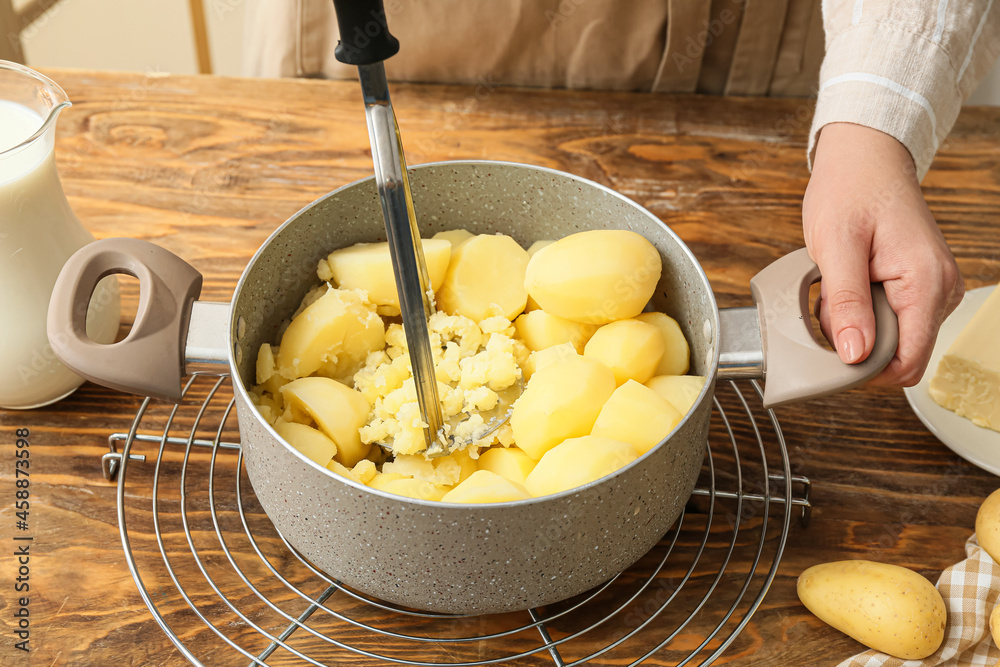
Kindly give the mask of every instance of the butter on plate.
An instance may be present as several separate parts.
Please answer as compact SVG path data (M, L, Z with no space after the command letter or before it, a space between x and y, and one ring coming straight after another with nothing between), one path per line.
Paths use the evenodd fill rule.
M995 288L985 302L968 323L943 356L935 374L929 384L929 393L935 402L982 427L1000 431L1000 288Z

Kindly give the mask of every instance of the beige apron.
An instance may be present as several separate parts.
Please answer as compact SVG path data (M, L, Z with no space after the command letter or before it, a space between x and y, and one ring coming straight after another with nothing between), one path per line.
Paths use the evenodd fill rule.
M820 0L384 0L390 28L401 44L400 53L385 63L390 80L403 81L713 94L797 96L814 95L824 48ZM339 34L331 0L250 0L247 5L244 69L251 76L307 76L337 78L355 78L356 69L337 62L333 55Z

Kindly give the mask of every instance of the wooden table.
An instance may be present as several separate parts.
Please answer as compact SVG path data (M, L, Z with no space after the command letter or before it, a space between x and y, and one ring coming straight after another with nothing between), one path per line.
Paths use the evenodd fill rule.
M352 83L52 71L75 104L60 120L56 154L65 189L79 217L97 237L126 236L152 240L187 259L205 275L204 299L227 300L251 255L274 228L299 208L332 189L370 174L371 163L359 91ZM711 279L721 306L749 305L749 277L777 257L803 244L799 208L808 177L804 156L812 102L799 100L738 99L401 85L392 90L411 163L464 158L511 160L561 169L608 185L658 214L691 247ZM176 665L185 661L150 617L125 564L116 515L116 486L102 477L99 463L110 433L127 428L141 401L89 384L59 404L29 412L0 411L1 624L0 664ZM796 472L812 479L813 520L807 529L793 523L778 575L759 612L718 663L737 665L831 665L857 651L860 645L812 617L795 598L795 578L804 568L822 561L866 557L910 567L931 578L962 557L979 502L998 486L997 478L961 460L927 432L910 410L900 389L863 390L779 411ZM965 109L924 183L924 192L971 288L1000 280L1000 109ZM31 655L13 649L14 440L20 428L31 429L31 527ZM171 588L151 587L169 614L185 607ZM139 521L135 549L155 555L155 545ZM220 653L200 656L207 664L248 664ZM334 664L377 664L342 652ZM126 308L135 309L135 289L126 292ZM519 664L551 664L544 654ZM675 664L665 655L650 659L650 664ZM199 642L195 629L184 640Z

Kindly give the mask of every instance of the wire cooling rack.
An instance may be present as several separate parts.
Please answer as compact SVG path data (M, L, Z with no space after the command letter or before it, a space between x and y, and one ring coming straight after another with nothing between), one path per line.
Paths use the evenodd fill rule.
M453 616L401 608L354 591L315 568L279 535L257 502L245 473L228 375L196 374L190 378L179 406L144 400L128 432L112 434L102 465L106 478L117 479L118 520L126 561L140 593L155 620L184 658L196 665L447 665L452 667L503 664L534 666L604 664L710 665L733 643L761 604L775 576L794 515L806 526L810 510L808 478L791 475L785 439L773 412L762 409L758 383L719 383L704 469L696 489L683 514L658 545L629 569L593 590L558 604L523 612L489 616Z

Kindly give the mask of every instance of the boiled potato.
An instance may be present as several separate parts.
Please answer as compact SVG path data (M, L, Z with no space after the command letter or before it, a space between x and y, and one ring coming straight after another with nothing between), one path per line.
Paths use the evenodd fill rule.
M379 306L388 306L398 310L399 303L388 242L376 243L361 243L335 251L329 255L326 261L329 267L329 272L338 287L367 291L369 301ZM438 291L444 279L452 253L452 243L446 239L425 239L421 242L432 290Z
M491 448L480 454L478 461L478 470L486 470L497 474L507 479L522 485L524 484L527 476L535 466L536 462L516 446L507 448L497 447Z
M293 422L288 422L280 419L275 422L274 427L279 436L308 458L321 466L327 466L333 458L337 451L336 445L330 438L320 431L309 426Z
M384 326L371 304L364 301L362 293L354 290L328 289L323 295L294 317L282 336L275 361L279 373L288 380L310 375L318 370L328 361L336 361L339 355L346 353L349 357L363 359L362 350L346 350L345 345L364 345L368 352L384 347Z
M539 250L531 257L525 276L525 286L530 296L547 312L570 320L600 325L637 316L643 309L655 291L662 269L662 262L658 251L650 242L637 233L625 230L592 230L567 236Z
M442 286L437 292L438 307L448 314L464 316L478 322L490 316L501 315L512 321L523 311L527 300L527 293L524 286L524 277L528 259L528 253L510 237L503 235L479 235L466 241L454 250Z
M399 473L409 477L436 484L449 487L464 481L478 469L476 460L472 459L468 449L463 449L448 455L428 460L422 455L395 455L391 461L387 461L383 467L383 472Z
M976 534L979 544L990 556L995 562L1000 563L1000 489L990 494L980 507L977 513L975 525Z
M382 473L399 473L412 478L438 485L450 487L460 482L462 478L462 466L458 457L454 455L445 456L429 459L422 455L404 455L396 454L392 460L385 463L382 469Z
M653 325L633 319L627 319L608 324L598 329L586 344L583 352L584 356L601 362L613 371L617 385L623 385L629 378L643 384L652 378L664 352L664 342L659 330Z
M536 497L557 493L580 486L604 477L626 465L637 458L639 454L632 445L609 438L593 436L584 436L565 440L544 454L527 478L525 485L530 494Z
M690 351L688 343L676 320L663 313L655 312L638 314L635 319L654 325L659 329L664 340L665 346L665 351L656 370L654 375L685 375L690 369Z
M528 381L536 371L548 365L574 357L579 356L575 348L571 342L558 345L534 352L529 355L523 366L522 371L525 381Z
M255 367L256 384L261 385L265 383L273 377L276 372L276 364L271 345L267 343L263 343L259 349Z
M519 315L514 323L517 336L522 339L529 349L533 351L539 351L564 343L572 343L578 353L583 353L585 345L597 329L596 325L584 324L549 314L541 309Z
M673 375L662 375L654 377L647 382L647 386L669 402L683 414L688 413L693 406L704 386L705 376Z
M350 470L351 474L357 478L361 483L366 484L378 473L375 463L369 459L362 459ZM332 461L331 463L336 463L336 461Z
M414 479L403 479L384 484L380 489L386 492L415 499L429 501L441 501L451 488Z
M530 259L537 251L555 242L552 240L540 240L533 243L527 250ZM541 309L537 302L529 294L524 311L525 313Z
M257 386L253 387L258 397L257 404L261 407L267 406L276 415L281 413L283 407L279 389L290 380L278 373L274 352L275 348L265 342L259 349L256 365L256 372ZM271 397L263 396L266 391ZM273 422L272 418L269 422Z
M577 355L535 371L520 397L514 404L510 422L516 444L532 459L539 460L549 450L564 440L589 434L603 406L615 390L615 380L612 371L599 362Z
M330 460L325 467L336 474L357 482L366 483L355 474L354 474L353 470L344 466L335 460Z
M271 397L262 395L255 391L250 393L251 400L267 423L272 424L279 418L282 412L282 408L280 398L276 399Z
M456 486L441 498L442 502L459 503L484 503L505 502L528 499L532 497L523 486L493 472L481 469L472 474L468 479Z
M475 235L464 229L457 229L453 230L447 230L439 232L433 235L432 239L444 239L449 241L452 245L452 251L453 251L464 242L474 237Z
M464 449L451 453L449 457L457 461L460 467L460 474L458 482L460 484L469 478L478 468L478 461L473 459L468 449Z
M651 389L633 380L629 380L618 387L602 408L593 428L591 435L615 439L632 444L641 456L658 444L677 426L684 416L676 408Z
M556 241L553 240L540 240L534 242L527 250L529 257L534 256L539 250L552 244Z
M439 485L401 475L397 473L379 473L368 483L369 487L389 493L415 499L431 501L440 501L451 488Z
M370 405L361 393L337 381L323 377L303 377L282 386L281 392L285 402L304 411L337 446L337 452L333 458L346 467L352 467L367 456L371 446L361 443L359 429L367 423L370 411Z
M368 486L373 488L380 489L386 484L398 480L413 479L400 473L387 473L377 472L368 483Z
M340 346L329 355L329 359L317 370L317 374L337 380L346 384L351 384L354 376L365 364L369 353L385 348L385 327L380 317L368 316L364 319L351 317L347 320L343 338Z
M926 579L915 572L898 566L862 560L851 560L816 565L805 570L798 579L797 592L802 603L820 619L869 647L902 659L915 660L924 658L935 652L943 641L947 618L945 603L937 589Z

